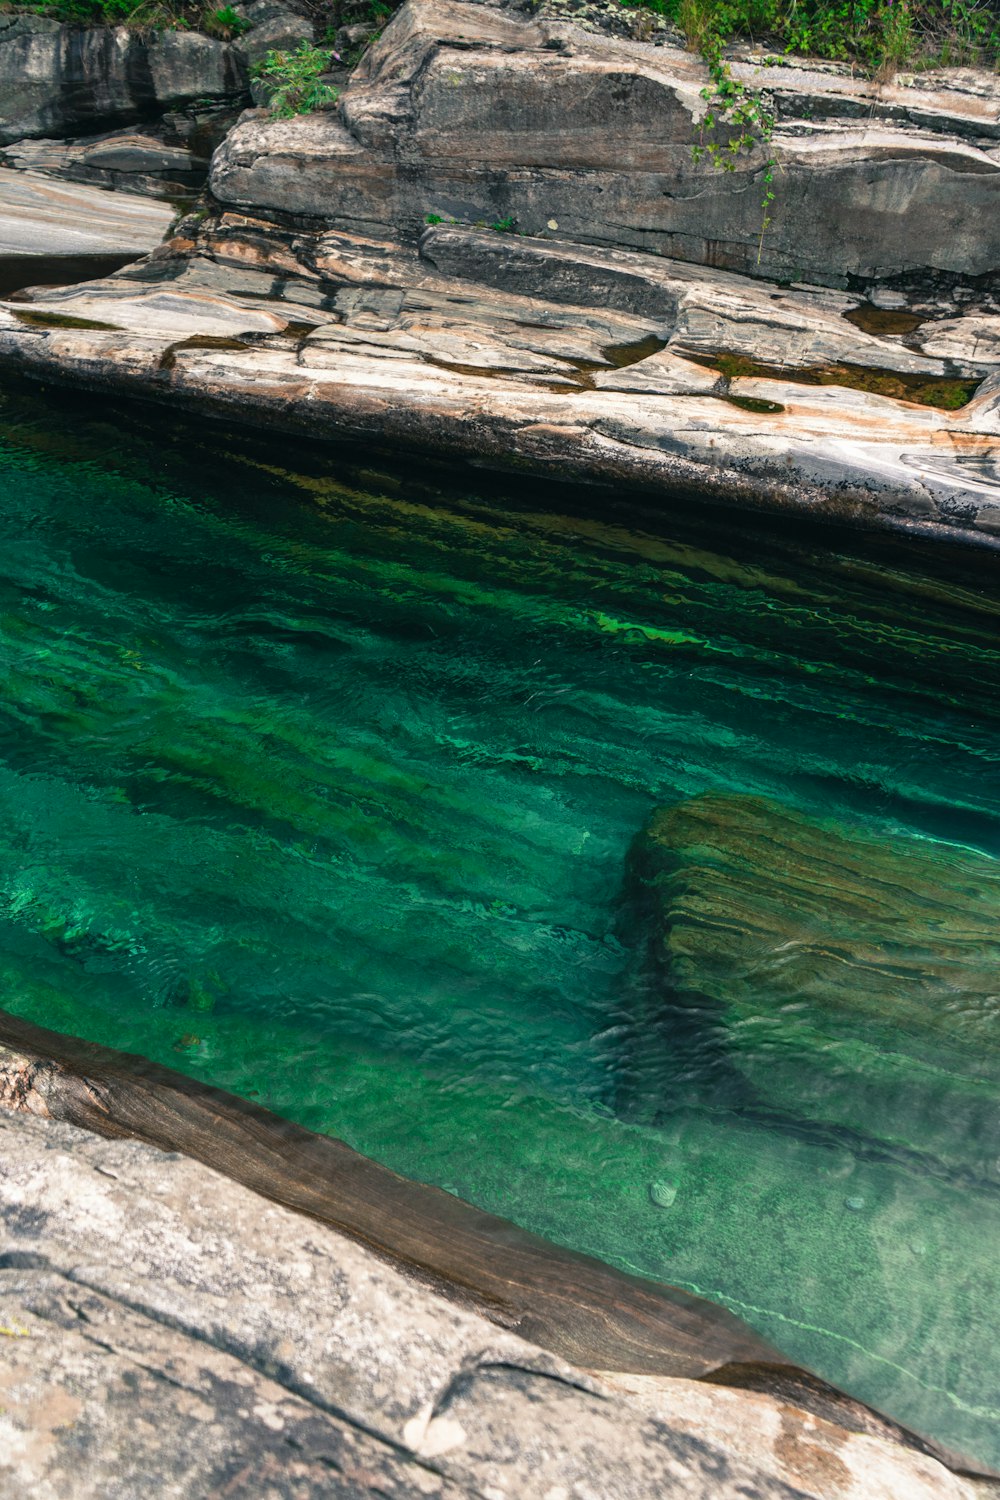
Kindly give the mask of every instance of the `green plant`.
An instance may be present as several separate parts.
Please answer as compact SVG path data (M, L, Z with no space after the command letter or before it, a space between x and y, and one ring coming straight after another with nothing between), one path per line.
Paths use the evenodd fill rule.
M498 220L489 225L490 228L499 233L516 233L516 220L512 215Z
M683 32L690 50L705 53L713 37L746 39L790 53L858 63L875 76L887 77L894 68L968 64L995 65L1000 55L1000 3L996 0L618 0L629 9L645 9L667 17Z
M251 22L239 15L230 5L207 12L202 21L202 30L208 34L220 37L224 40L230 40L238 37L251 29Z
M286 118L315 111L336 101L339 96L338 90L322 82L322 74L330 68L333 59L340 60L336 53L317 48L304 40L295 52L269 51L264 59L254 67L253 72L270 90L268 108L273 117Z
M734 78L730 66L723 56L724 38L717 30L709 29L701 34L701 51L709 70L710 86L701 90L701 95L708 106L701 122L701 141L691 149L695 162L707 157L716 169L734 173L740 154L762 150L767 153L762 176L761 221L757 260L760 264L765 234L772 221L770 209L774 199L774 172L779 162L770 149L775 121L774 111L769 98L763 91L750 89ZM722 139L706 140L705 131L722 132ZM704 0L688 0L693 5L702 5Z
M910 59L914 51L914 33L913 20L907 0L890 0L882 21L882 55L875 73L877 79L887 81L894 76L900 67Z
M676 23L684 35L688 50L707 56L707 50L712 44L712 39L718 35L717 24L717 7L709 0L679 0L676 11Z

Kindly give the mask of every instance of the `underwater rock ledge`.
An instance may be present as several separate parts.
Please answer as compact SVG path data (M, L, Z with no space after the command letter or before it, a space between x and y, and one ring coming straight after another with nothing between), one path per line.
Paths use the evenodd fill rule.
M1000 1096L1000 1015L996 1007L998 878L995 861L970 849L931 847L917 837L875 841L833 820L814 819L764 797L711 793L654 812L631 851L628 895L641 928L635 1012L626 1018L624 1076L630 1081L622 1112L654 1120L683 1094L716 1095L745 1115L849 1143L862 1155L899 1161L995 1194L1000 1182L992 1141ZM803 1068L810 1078L809 1125L801 1118ZM921 1119L923 1154L908 1141L907 1125Z

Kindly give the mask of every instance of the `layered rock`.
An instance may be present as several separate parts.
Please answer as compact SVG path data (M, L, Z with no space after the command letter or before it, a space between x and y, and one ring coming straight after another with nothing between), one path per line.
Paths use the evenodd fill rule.
M212 191L228 207L292 214L376 237L415 239L428 214L474 223L509 220L530 236L556 224L560 237L597 245L631 248L782 280L808 280L842 286L850 277L880 280L927 267L954 275L981 276L1000 271L1000 84L969 93L947 74L908 85L880 86L842 74L734 61L736 79L770 95L778 122L772 143L732 159L733 172L721 172L692 148L729 139L725 125L706 131L705 66L689 53L586 33L566 23L454 0L410 0L356 70L339 118L320 115L293 125L249 117L231 133L212 166ZM773 160L775 200L763 235L761 203L768 160Z
M805 511L822 519L991 542L1000 529L997 434L1000 423L1000 369L974 315L941 320L947 355L922 347L934 323L906 335L869 335L846 320L861 298L817 289L791 289L650 257L443 226L426 230L418 249L334 231L309 235L233 213L203 222L192 240L182 234L154 258L110 280L38 295L29 306L0 309L0 359L24 373L169 400L316 436L395 445L542 476L630 485L688 505L708 500L775 511ZM293 143L299 124L281 124Z
M760 798L707 795L656 813L633 851L636 895L652 925L633 1045L622 1072L628 1083L622 1107L661 1116L682 1104L693 1083L741 1110L781 1112L789 1124L807 1109L810 1120L907 1155L913 1119L931 1156L984 1185L1000 1183L992 1141L1000 1084L1000 1017L996 979L1000 957L995 918L1000 891L994 862L969 851L929 849L919 840L877 841Z
M0 256L32 257L130 255L137 257L158 246L175 215L169 205L111 193L95 187L55 182L40 173L0 173Z
M135 31L124 27L83 27L32 14L9 14L0 18L0 146L26 138L75 136L132 123L198 102L233 106L248 97L246 67L240 52L232 45L193 31Z
M705 113L703 64L685 52L591 34L510 8L445 0L410 0L354 72L339 109L283 121L250 111L215 153L211 175L217 209L127 276L0 314L0 358L23 372L189 404L317 435L399 446L543 476L631 485L688 504L694 498L993 544L1000 533L1000 362L996 193L1000 178L1000 87L984 78L879 87L837 72L732 64L749 84L767 83L777 114L778 201L761 251L757 193L765 159L740 155L734 175L693 160ZM128 132L60 147L21 142L19 161L146 183L193 175L191 140L172 154L159 138ZM253 17L271 40L289 23L258 0ZM812 280L790 286L760 279L764 271Z

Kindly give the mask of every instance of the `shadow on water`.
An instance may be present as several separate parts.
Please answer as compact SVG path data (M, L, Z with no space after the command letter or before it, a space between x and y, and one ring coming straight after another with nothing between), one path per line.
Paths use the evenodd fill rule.
M135 254L124 255L82 256L0 256L0 298L16 300L17 294L27 288L44 287L63 287L80 282L109 277L137 259Z

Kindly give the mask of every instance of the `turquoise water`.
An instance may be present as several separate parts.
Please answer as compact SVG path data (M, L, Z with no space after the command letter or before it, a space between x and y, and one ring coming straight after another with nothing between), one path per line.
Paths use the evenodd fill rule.
M111 423L96 404L8 395L0 406L0 749L0 965L5 1005L40 1023L147 1055L244 1095L562 1242L716 1298L826 1377L980 1459L999 1462L997 1050L979 1052L967 1075L980 1103L952 1124L947 1146L926 1108L925 1061L880 1043L896 1073L892 1129L826 1130L809 1048L791 1049L795 1097L779 1121L695 1086L674 1111L622 1107L621 1019L637 986L638 945L624 898L629 847L654 808L706 793L761 794L852 832L1000 874L998 609L980 566L871 543L866 561L845 542L743 530L732 517L687 528L603 496L367 469L355 458L133 414Z

